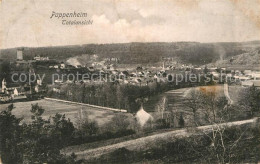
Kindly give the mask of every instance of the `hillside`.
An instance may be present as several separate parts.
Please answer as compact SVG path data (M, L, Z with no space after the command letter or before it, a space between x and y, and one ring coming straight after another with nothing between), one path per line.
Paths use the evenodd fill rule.
M87 159L100 158L102 155L110 153L120 148L126 148L129 150L134 151L138 151L142 150L143 151L151 148L154 144L158 144L158 140L161 143L165 141L172 141L172 142L178 139L179 138L187 138L193 135L205 135L205 134L210 132L214 128L219 127L221 128L226 127L236 127L246 125L254 124L257 120L259 118L252 118L254 119L239 121L231 122L219 124L212 125L202 126L197 127L197 131L189 131L185 129L180 129L152 135L140 138L130 140L117 143L110 145L105 146L92 149L80 150L79 149L80 146L75 146L70 148L64 149L63 149L62 153L69 155L73 152L77 155L77 158L82 159Z
M36 47L38 48L23 47L24 51L24 59L32 59L33 57L38 55L43 56L47 56L54 59L61 61L65 61L69 58L84 54L94 54L98 55L100 59L108 57L115 57L120 59L120 63L125 64L131 64L154 63L162 60L162 57L168 57L172 58L177 61L185 63L189 63L199 65L215 62L219 59L223 59L234 56L254 50L257 48L260 48L260 41L253 41L255 42L221 43L210 43L188 42L172 42L166 43L162 42L144 43L131 43L109 44L94 44L78 45L68 46L46 47ZM10 49L4 49L0 50L0 59L11 60L16 60L16 48L12 48Z
M246 67L252 69L259 69L260 67L260 50L255 50L253 51L252 51L240 54L236 56L230 57L224 60L218 60L214 63L209 64L208 66L219 67L226 67L226 66L231 68L244 67L242 68Z

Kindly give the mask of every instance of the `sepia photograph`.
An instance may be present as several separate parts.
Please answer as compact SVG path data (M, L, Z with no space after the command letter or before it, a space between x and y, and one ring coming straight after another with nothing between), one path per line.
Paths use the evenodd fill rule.
M0 164L119 164L214 163L224 164L229 163L260 163L260 0L18 0L0 0Z

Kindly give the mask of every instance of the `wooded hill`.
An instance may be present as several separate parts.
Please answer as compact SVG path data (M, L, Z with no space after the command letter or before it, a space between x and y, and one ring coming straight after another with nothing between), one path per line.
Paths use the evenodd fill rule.
M110 57L115 57L120 59L120 63L125 64L139 64L154 63L162 60L163 57L168 57L172 58L176 61L184 63L188 63L192 64L201 65L214 62L222 58L224 59L230 57L251 51L255 49L260 47L260 41L253 41L251 42L232 42L210 43L188 42L164 42L142 43L137 42L131 43L107 44L92 44L78 45L66 46L44 47L18 47L24 49L24 59L31 59L38 55L43 56L47 56L52 59L55 59L60 61L64 61L69 58L84 54L94 54L98 55L100 59ZM10 49L4 49L0 50L0 59L9 60L16 60L16 50L19 48L12 48Z

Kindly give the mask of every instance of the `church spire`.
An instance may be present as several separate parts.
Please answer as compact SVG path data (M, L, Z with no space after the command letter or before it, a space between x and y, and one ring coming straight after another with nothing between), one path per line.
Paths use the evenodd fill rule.
M2 90L0 91L5 92L6 88L7 88L6 83L7 85L5 78L2 80Z

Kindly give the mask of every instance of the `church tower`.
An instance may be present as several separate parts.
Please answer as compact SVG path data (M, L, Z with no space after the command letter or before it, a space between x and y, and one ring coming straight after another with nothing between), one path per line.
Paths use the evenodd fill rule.
M4 93L7 88L6 84L6 80L4 79L3 78L2 85L2 92Z

